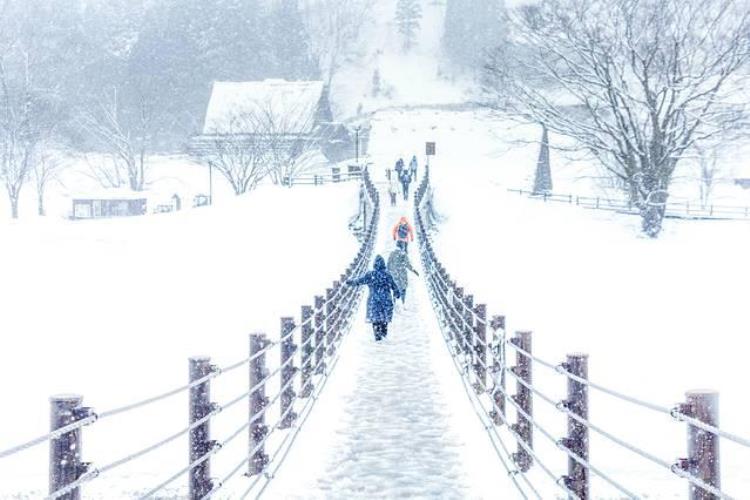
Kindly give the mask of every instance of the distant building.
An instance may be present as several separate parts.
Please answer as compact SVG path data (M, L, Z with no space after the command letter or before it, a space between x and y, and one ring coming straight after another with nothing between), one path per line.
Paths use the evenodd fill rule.
M315 141L329 161L341 161L343 156L352 156L353 142L348 129L341 124L334 123L329 100L329 88L321 81L292 81L269 79L261 81L237 82L214 82L201 134L193 138L189 147L191 154L198 155L211 150L221 138L231 137L236 139L246 137L248 141L260 139L278 144L280 140L293 144L302 141Z
M85 219L137 216L146 214L147 208L147 200L141 193L127 192L123 192L112 190L112 192L105 191L100 193L74 197L72 201L72 213L71 218L76 220Z

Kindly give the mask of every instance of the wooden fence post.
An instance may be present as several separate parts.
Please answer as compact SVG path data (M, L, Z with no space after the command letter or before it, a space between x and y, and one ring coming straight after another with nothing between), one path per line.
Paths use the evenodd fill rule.
M505 345L506 332L505 329L505 316L498 315L492 317L491 327L493 331L492 353L493 359L492 369L493 387L492 396L495 404L490 414L495 425L502 425L506 414L505 409L505 392L506 388L505 379L505 370L507 365Z
M487 329L486 316L487 308L485 304L477 304L474 309L476 317L474 332L474 348L475 358L474 369L476 377L476 382L474 386L476 393L480 394L486 391L487 385L486 380L487 368Z
M568 415L568 436L561 441L570 451L585 461L589 462L589 438L588 427ZM580 498L586 500L590 498L590 473L588 468L568 456L568 473L565 479L566 486ZM567 377L567 398L564 404L569 411L585 420L588 420L588 385ZM563 366L570 373L584 379L588 379L588 354L569 354Z
M466 352L472 369L475 362L474 357L474 327L473 306L474 299L473 295L466 295L463 300L463 309L462 307L464 321L462 324L462 330L464 337L464 344L466 348Z
M531 450L533 448L533 435L531 422L524 416L517 412L517 421L511 427ZM532 385L532 364L527 355L517 351L516 365L511 369L514 373L530 386ZM520 408L530 416L533 416L533 402L530 391L525 385L517 381L516 395L511 396ZM522 472L528 471L533 463L531 455L519 443L517 452L513 454L514 461ZM531 332L517 332L512 340L513 344L530 354L532 353Z
M265 410L269 402L266 393L264 380L270 374L266 368L265 352L262 351L270 344L265 335L261 333L250 334L250 353L252 360L250 364L250 388L256 388L249 395L249 419L251 423L249 427L249 452L250 456L248 477L262 473L269 461L269 457L264 451L264 443L269 430L265 422Z
M206 418L215 408L210 399L210 381L207 380L189 389L189 421L191 425ZM217 443L210 438L210 418L191 430L189 434L189 463L193 463L209 452ZM213 482L210 475L210 458L189 470L189 499L196 500L203 498L213 487ZM189 382L193 383L211 374L216 369L210 363L210 357L201 356L189 358Z
M292 333L295 329L294 319L290 317L285 317L281 319L281 337L280 360L282 368L280 380L280 412L281 420L278 428L285 429L291 427L298 415L292 409L296 394L293 385L293 380L297 369L294 365L293 359L298 347L294 342L293 334Z
M306 398L310 396L314 388L312 381L313 365L313 355L315 347L313 340L314 329L313 324L313 309L309 306L302 306L301 311L301 320L302 324L301 341L302 348L301 357L301 367L300 398Z
M88 469L88 464L82 462L82 428L77 428L49 441L49 493L51 494L78 480ZM54 431L72 424L90 415L90 409L81 407L83 397L79 395L55 395L50 398L50 430ZM59 498L66 500L80 500L82 488L78 487Z
M462 326L462 316L460 312L461 306L463 299L463 288L458 288L454 281L453 283L449 284L453 294L452 303L453 305L451 313L454 321L456 331L454 332L454 336L458 339L459 343L460 352L467 352L467 347L465 344L465 337Z
M324 315L325 299L321 296L315 296L314 300L315 304L315 372L316 374L320 374L324 373L326 368L325 355L325 326Z
M325 351L327 356L332 356L334 352L335 326L336 322L335 319L336 305L334 302L335 288L328 288L326 291L326 320L325 318L326 346Z
M715 434L696 427L688 422L687 444L688 452L688 458L679 460L677 465L685 471L709 485L720 490L721 484L719 442L720 437ZM686 401L678 406L679 412L711 426L718 427L719 423L719 393L711 390L695 390L686 392ZM689 482L689 500L713 500L718 497L699 487Z

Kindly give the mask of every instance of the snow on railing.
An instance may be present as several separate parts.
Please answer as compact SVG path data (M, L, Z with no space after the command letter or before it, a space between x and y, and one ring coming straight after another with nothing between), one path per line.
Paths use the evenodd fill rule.
M363 178L363 172L370 164L363 168L361 165L348 165L346 171L342 171L340 167L331 167L331 174L302 174L283 177L282 185L290 187L297 185L323 185L333 183L338 183L350 181L357 181Z
M535 484L524 474L536 464L555 487L571 498L590 499L590 476L595 475L627 498L639 498L633 489L595 465L590 457L589 430L619 447L689 482L691 498L733 498L720 489L718 439L723 438L750 449L750 440L718 428L718 393L711 391L689 391L685 402L673 408L648 402L588 380L588 354L569 354L563 364L546 361L532 354L532 332L516 332L512 338L507 338L506 317L499 315L487 320L487 307L483 304L474 305L474 297L452 279L436 255L430 235L431 226L429 214L423 214L423 205L430 202L430 173L427 169L415 198L415 217L421 259L427 272L428 290L447 345L469 395L505 467L522 497L541 497ZM601 427L589 419L589 388L630 404L688 424L688 457L671 462L659 457ZM533 366L539 366L567 379L568 393L563 401L552 398L532 383ZM533 401L536 397L567 418L568 435L558 439L534 417ZM534 429L569 458L567 475L556 475L548 464L550 457L542 456L533 446ZM588 206L594 201L593 208L627 209L612 200L592 199L562 195L547 195L548 199ZM511 454L500 432L504 425L508 436L517 442L518 450ZM510 395L506 389L506 374L516 381L516 395ZM516 353L515 366L509 366L507 347ZM509 406L514 413L515 423L510 423ZM487 340L488 325L493 333Z
M712 204L703 204L687 201L671 201L664 204L666 218L694 219L737 220L750 220L750 206L743 206ZM571 194L549 193L537 193L520 189L508 189L509 192L545 201L564 203L585 208L629 214L638 214L638 208L626 200L604 197L580 196Z
M186 465L143 494L140 498L151 498L182 477L186 477L190 499L206 499L222 489L243 467L248 467L245 476L253 478L242 498L253 493L255 497L264 490L282 463L338 360L340 344L351 327L362 296L361 289L346 286L346 280L365 272L371 259L378 227L380 205L378 193L366 170L360 175L371 213L358 253L337 281L324 294L315 297L314 306L302 306L300 323L289 317L281 319L280 340L270 342L263 333L251 333L249 357L224 367L213 366L208 357L190 358L190 383L144 399L98 413L82 405L82 396L51 397L53 419L51 432L0 451L0 459L7 458L44 443L50 444L50 491L48 499L79 498L82 486L126 464L130 463L187 435L189 439L190 455ZM82 462L82 432L84 427L116 415L126 414L189 391L190 406L189 425L152 444L107 464L97 466ZM235 467L219 481L211 479L210 459L247 430L250 450ZM223 404L210 402L211 381L242 367L250 372L248 390ZM211 440L209 426L213 418L243 401L249 405L248 420L221 441ZM266 354L279 348L281 363L272 371L266 370ZM266 397L266 386L275 379L279 380L279 390L272 398ZM266 424L265 419L272 409L278 409L279 417L273 424ZM272 437L278 435L285 430L284 438L275 439L270 456L266 453ZM303 402L297 414L294 407Z

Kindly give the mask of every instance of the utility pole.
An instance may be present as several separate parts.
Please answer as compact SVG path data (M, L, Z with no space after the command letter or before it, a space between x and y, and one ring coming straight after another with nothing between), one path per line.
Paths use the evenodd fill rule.
M356 162L358 166L359 164L359 134L361 129L361 125L359 125L355 127L355 137L356 135L355 144L355 152Z
M213 187L212 178L213 162L209 162L209 205L213 205Z

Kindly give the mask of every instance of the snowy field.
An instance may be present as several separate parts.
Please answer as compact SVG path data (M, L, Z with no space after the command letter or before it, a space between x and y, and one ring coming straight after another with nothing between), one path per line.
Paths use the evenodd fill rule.
M269 185L240 198L231 197L214 207L146 217L80 222L52 220L37 224L4 223L0 230L5 235L0 251L0 299L6 306L0 315L0 351L9 355L0 369L3 397L20 411L5 411L0 428L1 449L48 431L49 396L55 393L83 393L85 402L100 411L138 400L187 383L187 357L201 354L210 355L216 364L225 365L247 357L248 333L260 330L277 337L280 316L294 315L341 272L359 247L346 226L358 208L356 183L318 187L275 188ZM84 432L85 459L102 465L178 431L187 423L185 394L146 409L97 423ZM104 476L85 489L87 498L130 498L134 492L153 485L186 461L184 438L145 459ZM0 498L37 498L46 491L47 445L41 445L6 462L0 473ZM247 389L247 376L243 372L224 375L212 391L216 401L224 401ZM232 429L245 415L240 407L233 414L219 416L216 431ZM242 455L226 453L215 462L224 471Z
M437 209L445 219L436 236L437 250L454 279L490 307L490 314L507 314L509 330L533 329L535 354L552 362L563 361L566 353L580 351L590 353L590 378L604 385L668 407L682 399L685 390L706 387L721 391L721 427L741 435L750 436L746 415L750 409L744 396L744 378L738 374L747 348L746 300L741 288L750 278L745 249L750 245L750 224L744 222L668 221L661 237L654 241L639 236L639 219L554 204L547 205L506 193L506 189L528 178L536 163L537 145L501 140L510 130L523 137L518 129L477 116L423 112L379 114L372 140L382 148L372 152L376 156L408 155L422 149L424 140L436 140L438 156L433 160ZM685 454L685 426L666 417L633 408L599 394L591 393L591 418L603 427L669 461ZM655 498L681 498L688 488L684 482L594 436L592 442L592 461L643 495ZM749 450L722 442L723 489L740 496L750 493ZM564 379L535 366L535 380L555 398L564 397ZM564 418L539 403L535 406L541 417L559 435L564 435ZM556 458L557 471L565 471L564 455L539 439L540 452ZM615 494L609 486L595 480L596 498L610 498ZM536 483L545 485L545 478L537 470ZM553 159L553 178L559 172Z

